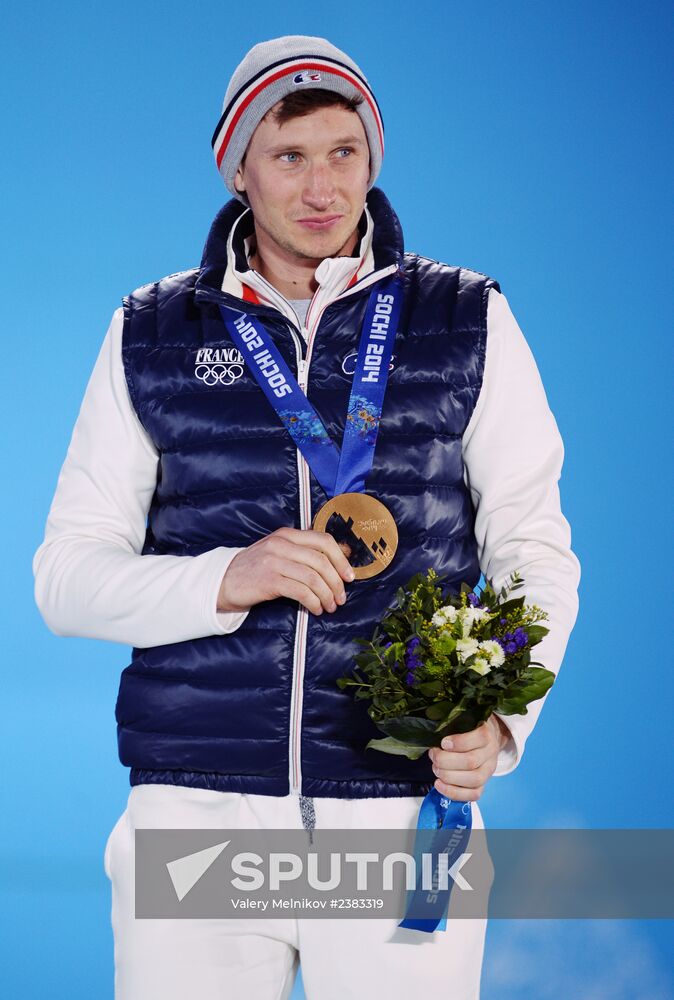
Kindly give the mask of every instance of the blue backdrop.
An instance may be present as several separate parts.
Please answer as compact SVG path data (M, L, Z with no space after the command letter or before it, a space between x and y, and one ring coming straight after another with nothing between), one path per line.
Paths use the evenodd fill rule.
M5 153L0 161L3 283L4 579L2 906L5 996L73 1000L112 997L112 940L102 847L128 796L127 772L117 762L113 711L119 674L129 659L124 647L50 635L33 603L31 566L84 389L112 311L130 288L197 263L210 221L225 197L209 146L229 74L251 44L286 33L324 34L362 65L381 103L387 130L387 154L380 182L402 219L409 248L498 278L537 360L566 448L561 499L582 568L581 611L558 683L517 772L491 782L481 802L487 826L671 827L671 656L663 629L672 601L662 567L671 556L667 498L673 485L663 452L667 406L664 308L671 293L671 233L665 234L673 143L664 126L672 95L669 6L658 2L458 3L352 2L324 6L295 0L290 14L272 0L243 5L118 0L115 4L8 4L3 12L2 81ZM666 955L672 944L671 923L601 922L493 922L488 930L483 998L665 998L674 992Z

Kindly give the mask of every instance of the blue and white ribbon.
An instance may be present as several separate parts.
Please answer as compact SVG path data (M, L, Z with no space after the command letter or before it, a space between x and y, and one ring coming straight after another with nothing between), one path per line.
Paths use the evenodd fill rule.
M221 305L220 309L226 326L252 373L329 498L344 492L363 492L366 477L372 466L393 346L397 330L402 302L402 291L399 279L395 275L373 288L367 303L345 424L341 451L330 438L321 419L301 388L264 326L252 316Z
M444 854L448 855L443 870L448 872L464 852L469 840L472 826L471 802L459 802L446 798L433 787L422 801L419 814L414 849L417 879L416 888L408 893L408 903L405 917L398 926L430 933L436 930L446 930L446 916L453 884L451 875L447 877L447 889L439 889L438 865L435 861L431 888L427 886L427 873L421 856L425 853L435 859ZM435 837L428 834L418 835L419 831L436 831Z

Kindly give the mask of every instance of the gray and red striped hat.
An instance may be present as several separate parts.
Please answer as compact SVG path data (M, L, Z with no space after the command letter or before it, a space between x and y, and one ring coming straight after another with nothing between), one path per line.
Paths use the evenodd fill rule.
M257 44L249 51L232 75L224 100L223 111L213 136L212 145L218 169L229 191L247 205L245 197L237 192L234 185L235 175L255 129L263 117L277 102L298 89L319 88L330 90L348 99L360 95L363 99L357 110L365 129L370 151L370 170L369 187L373 185L381 169L384 147L383 121L375 98L365 77L357 65L343 52L323 38L296 35L282 37Z

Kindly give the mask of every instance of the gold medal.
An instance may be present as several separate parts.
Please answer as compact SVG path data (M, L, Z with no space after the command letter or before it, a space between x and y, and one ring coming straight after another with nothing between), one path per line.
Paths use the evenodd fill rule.
M317 512L312 525L313 530L326 532L334 537L354 571L356 579L365 579L373 577L384 571L392 560L398 545L398 530L393 516L383 503L370 495L359 493L341 493L328 500Z

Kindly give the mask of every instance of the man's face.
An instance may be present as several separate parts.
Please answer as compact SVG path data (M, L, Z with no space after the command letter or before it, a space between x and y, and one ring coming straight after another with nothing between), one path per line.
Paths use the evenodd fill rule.
M358 113L333 105L290 120L279 126L271 112L260 122L249 143L244 164L239 167L235 182L237 189L246 193L255 219L256 227L275 244L275 248L296 259L317 261L343 253L351 253L355 246L357 225L364 209L369 177L369 150L364 128Z

